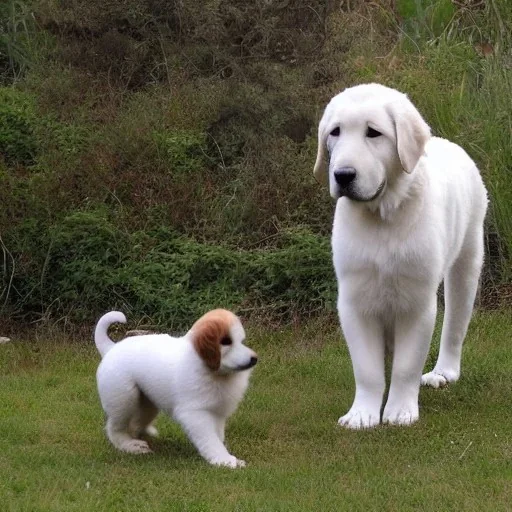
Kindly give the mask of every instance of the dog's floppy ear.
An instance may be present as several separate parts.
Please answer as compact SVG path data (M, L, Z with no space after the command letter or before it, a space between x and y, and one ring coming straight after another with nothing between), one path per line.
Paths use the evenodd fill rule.
M397 149L400 161L403 168L408 174L413 171L424 152L425 146L431 136L430 128L417 110L406 97L404 102L398 102L390 104L390 113L395 124Z
M321 185L328 185L328 161L327 138L328 134L326 129L327 119L327 107L320 121L318 131L318 143L317 156L314 168L314 175L316 179Z
M222 318L209 315L202 318L192 327L192 337L195 350L209 368L215 371L219 369L221 360L220 341L226 334L226 323Z

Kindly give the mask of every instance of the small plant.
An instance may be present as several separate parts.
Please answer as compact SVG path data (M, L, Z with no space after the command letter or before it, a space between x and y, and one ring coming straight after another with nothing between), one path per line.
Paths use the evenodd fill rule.
M404 29L408 36L416 40L426 39L431 40L440 36L447 30L453 20L456 11L452 0L398 0L396 4L397 11L403 19Z
M174 175L192 177L194 173L200 171L205 164L205 141L206 137L202 133L198 133L182 131L154 131L151 136L157 147L158 156Z
M16 80L20 78L31 63L31 42L30 38L32 30L33 18L29 3L18 0L9 0L0 5L0 80L5 80L9 79Z
M31 98L22 93L10 88L0 88L0 152L7 164L12 165L18 164L29 165L34 163L37 150L37 146L34 134L34 122L35 118Z

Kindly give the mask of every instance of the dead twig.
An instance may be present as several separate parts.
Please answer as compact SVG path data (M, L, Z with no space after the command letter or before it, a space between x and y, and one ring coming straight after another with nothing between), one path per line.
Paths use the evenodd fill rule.
M470 441L469 443L462 453L459 457L458 459L460 462L464 456L473 443L473 441Z

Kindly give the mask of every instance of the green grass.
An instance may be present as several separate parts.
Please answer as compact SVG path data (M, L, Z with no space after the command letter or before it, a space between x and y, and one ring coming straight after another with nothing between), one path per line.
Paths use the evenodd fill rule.
M458 383L443 390L421 389L420 422L409 428L381 427L371 431L352 432L340 429L335 421L350 406L354 391L349 357L335 323L318 321L307 326L279 328L248 326L248 340L261 356L246 398L228 425L227 440L233 454L248 461L247 469L236 471L208 467L177 427L164 417L158 419L161 437L152 443L155 455L139 457L120 454L109 445L103 433L103 416L96 393L94 373L99 360L91 341L72 342L55 335L46 338L40 334L0 347L0 493L3 511L145 511L181 511L378 510L509 510L512 487L512 408L512 352L510 348L510 311L476 313L465 345L463 375ZM426 365L431 366L436 358L434 349Z

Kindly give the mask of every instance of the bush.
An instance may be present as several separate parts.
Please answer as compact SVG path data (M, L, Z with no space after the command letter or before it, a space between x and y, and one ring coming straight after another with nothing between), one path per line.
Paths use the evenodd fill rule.
M158 158L164 162L175 176L192 176L203 169L205 165L205 155L206 143L204 134L191 132L179 131L153 131L152 138L157 147Z
M4 269L6 274L14 269L13 294L10 298L11 307L19 315L50 318L66 318L67 323L75 325L94 319L107 310L119 308L134 316L143 315L154 323L174 329L188 327L195 318L215 307L231 308L247 316L253 314L283 319L299 314L308 315L332 307L334 300L334 281L328 240L303 229L285 233L280 240L281 247L275 250L239 251L224 246L201 243L165 228L149 231L124 231L117 227L114 218L104 209L71 213L42 234L40 225L28 224L24 228L25 237L17 241L13 256L18 262L28 258L32 262L13 269Z
M34 106L30 97L12 88L5 88L0 88L0 153L8 165L30 165L34 163L37 151L37 146L34 134Z

